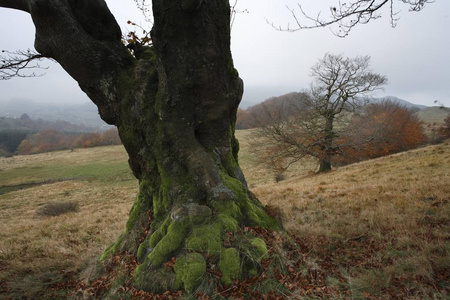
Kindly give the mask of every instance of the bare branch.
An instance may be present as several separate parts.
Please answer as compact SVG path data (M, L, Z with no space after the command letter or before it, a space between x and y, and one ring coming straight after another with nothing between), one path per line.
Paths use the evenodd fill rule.
M392 27L395 27L399 18L395 16L399 13L394 10L394 0L351 0L344 3L339 2L338 6L330 7L330 14L327 18L323 19L320 12L314 17L304 11L302 6L298 4L299 13L292 8L288 8L297 27L292 28L288 23L286 27L276 26L272 23L270 23L276 30L283 31L293 32L304 29L311 29L335 25L339 26L337 31L332 30L334 34L340 37L344 37L348 35L353 28L359 24L366 24L373 20L381 18L380 9L390 3L390 20ZM433 0L398 0L410 6L409 10L417 12L422 10L426 4L435 2Z
M237 8L237 6L238 0L234 0L234 4L231 4L230 7L230 28L232 28L237 14L240 13L248 13L250 12L246 9L241 10Z
M10 79L14 77L35 77L44 75L45 74L27 73L28 70L33 69L49 69L46 67L42 67L38 62L47 57L46 57L29 49L25 51L20 50L13 52L2 50L2 55L0 55L0 80L6 80Z
M146 0L134 0L138 9L141 10L142 13L146 21L152 24L153 24L153 19L151 7L151 3L147 3L149 2Z

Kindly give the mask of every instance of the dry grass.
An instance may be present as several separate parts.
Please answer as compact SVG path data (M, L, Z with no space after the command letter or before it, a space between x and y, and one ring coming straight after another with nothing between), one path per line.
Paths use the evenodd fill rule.
M298 177L276 184L269 184L257 187L254 191L263 203L282 208L285 228L303 239L310 258L320 261L324 265L330 264L341 268L338 274L329 275L332 283L333 276L345 280L346 288L352 291L352 297L363 297L363 293L376 296L401 295L413 298L444 297L445 284L449 283L450 267L450 147L449 142L442 144L343 167L326 174ZM336 280L341 286L342 280Z
M236 131L236 137L238 138L240 146L239 159L239 163L244 173L250 187L253 188L270 183L277 183L277 177L281 175L275 170L268 167L267 164L260 163L256 152L254 152L251 146L251 140L255 138L251 130L240 130ZM317 162L314 158L293 164L287 171L283 173L283 180L298 177L299 174L312 174L319 167Z
M450 263L450 203L450 144L446 143L340 168L324 175L311 175L314 165L300 166L286 175L286 180L275 184L275 174L251 161L254 156L245 140L247 132L237 132L241 142L240 162L251 186L262 201L281 210L285 227L300 237L303 242L299 246L304 254L304 277L323 272L328 276L326 282L317 283L321 288L325 285L336 290L336 297L359 299L368 295L385 299L399 295L412 299L447 298ZM137 184L128 169L126 155L122 147L104 147L0 159L0 187L32 183L52 183L26 186L22 189L9 191L0 196L0 298L65 298L68 291L52 290L57 284L75 276L79 276L122 231L137 190ZM35 217L35 212L47 202L70 202L79 203L79 212L44 218ZM74 180L55 182L66 177Z
M50 288L78 273L99 256L106 247L114 241L123 230L130 209L137 191L137 183L133 180L123 180L122 176L114 175L115 181L104 181L108 175L95 177L102 170L87 169L86 176L89 180L73 180L33 186L29 188L11 192L0 195L0 297L13 298L27 297L31 299L46 298L64 298L64 295L54 295ZM1 185L24 183L17 180L16 173L20 170L24 175L22 180L41 182L58 176L58 172L52 169L59 169L62 174L67 174L87 164L99 164L102 160L110 163L119 161L116 170L121 171L123 166L127 167L126 157L122 147L103 147L102 148L59 152L27 156L21 156L0 160ZM78 203L79 210L76 214L72 213L45 218L36 217L35 213L50 203ZM35 174L36 170L48 177L41 177Z

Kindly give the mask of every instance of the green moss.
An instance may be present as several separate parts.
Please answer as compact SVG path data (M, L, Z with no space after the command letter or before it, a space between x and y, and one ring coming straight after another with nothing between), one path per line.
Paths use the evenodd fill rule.
M100 258L101 263L102 262L110 258L120 249L121 249L124 243L125 235L125 233L122 233L119 237L117 241L109 246L103 253Z
M232 285L234 280L239 277L240 269L240 260L238 251L234 248L229 248L222 251L219 264L219 268L222 273L221 281L227 285Z
M150 237L149 242L149 246L152 248L154 248L157 244L167 233L168 228L171 223L171 218L169 217L167 217L164 221L153 233ZM152 223L155 224L157 223Z
M258 238L249 238L248 235L241 236L236 244L243 256L243 269L245 273L244 276L248 276L250 277L257 276L259 272L261 258L262 259L267 256L267 247L265 243L262 239Z
M182 222L172 222L169 226L166 234L159 242L148 256L149 261L154 267L159 266L163 263L169 259L173 252L181 247L184 240L187 229L186 223Z
M267 255L267 251L268 252L266 243L261 239L259 238L254 238L250 240L250 244L252 245L252 253L254 253L254 259L257 261L259 261Z
M221 234L221 225L217 223L214 224L201 226L193 229L191 234L186 241L186 245L188 249L195 251L201 252L205 252L209 254L215 254L220 253L222 247Z
M100 258L101 263L102 262L108 259L118 250L117 247L117 243L113 243L108 247L107 248L103 253Z
M188 292L192 292L201 282L203 278L206 271L206 262L204 258L201 254L197 253L190 253L188 254L177 258L174 268L176 275L177 286L183 286Z
M267 214L259 201L250 199L252 193L247 193L241 181L227 175L222 172L222 178L224 185L234 193L236 197L236 202L242 212L246 215L245 219L249 221L250 225L255 226L271 229L279 230L281 227L278 222L278 221L271 217Z
M133 205L130 211L128 220L126 226L126 230L128 231L132 230L136 227L141 227L135 224L141 223L144 219L148 219L148 211L152 209L152 204L150 200L150 187L147 181L143 180L140 184L139 192Z
M218 213L216 217L217 220L221 225L224 231L231 232L235 232L239 230L238 222L235 218L226 213Z
M238 229L238 224L241 219L242 221L242 215L238 206L232 201L214 201L211 205L215 211L216 215L216 219L219 224L221 224L223 230L230 232L236 232Z

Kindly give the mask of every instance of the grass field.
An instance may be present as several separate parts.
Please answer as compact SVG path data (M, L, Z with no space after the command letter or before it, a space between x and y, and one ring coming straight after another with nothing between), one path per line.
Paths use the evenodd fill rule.
M255 155L248 146L249 131L241 131L237 133L241 142L240 163L253 190L262 202L277 212L286 229L296 236L302 259L301 272L304 282L300 281L293 295L307 299L333 298L352 299L447 299L450 295L450 143L444 143L336 169L327 174L313 175L315 164L298 165L286 175L286 180L274 183L275 172L254 163ZM63 285L69 279L88 278L93 263L107 246L114 241L124 228L128 213L137 191L137 183L128 168L126 154L121 146L76 150L7 158L0 158L0 299L81 298L82 294ZM36 213L45 205L57 202L77 202L80 210L58 216L43 216Z

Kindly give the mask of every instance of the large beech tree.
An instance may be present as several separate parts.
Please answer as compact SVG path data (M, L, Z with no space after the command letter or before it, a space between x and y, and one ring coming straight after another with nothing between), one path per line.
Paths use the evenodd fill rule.
M249 191L237 158L239 146L234 134L236 113L243 91L243 83L234 67L230 49L230 6L228 1L220 0L153 0L154 24L151 33L153 47L143 48L135 58L121 41L121 31L104 0L0 0L0 6L19 9L30 13L36 28L35 48L41 55L56 60L78 82L80 87L98 107L101 118L110 124L116 125L129 157L129 164L139 183L139 192L130 213L125 232L119 238L102 256L103 261L118 251L126 251L136 256L139 264L134 273L135 286L144 290L159 291L182 289L191 291L202 282L206 269L205 253L216 259L222 283L231 284L237 277L257 274L259 260L267 251L264 241L248 234L240 241L224 246L223 241L226 232L235 232L247 226L280 229L278 223L267 214L262 205ZM173 269L165 265L174 256L176 261Z
M77 81L80 87L97 106L102 119L116 126L128 154L130 167L139 181L139 191L127 222L125 232L103 253L102 260L106 260L114 253L125 251L137 259L138 265L133 275L135 285L143 290L158 291L183 289L192 292L204 279L208 261L213 260L223 283L232 284L235 279L257 274L259 262L267 251L265 242L241 228L254 226L277 230L281 226L266 213L262 205L249 191L238 163L238 143L234 135L236 113L243 91L243 83L234 67L230 51L230 4L228 0L152 0L154 22L151 34L153 46L140 49L133 56L121 41L121 31L104 0L0 0L0 7L22 10L30 14L36 28L35 47L38 53L20 52L17 59L5 60L0 69L1 78L7 79L19 75L21 70L29 67L31 60L46 57L54 59ZM174 258L175 262L173 268L164 263ZM237 235L230 240L230 233Z

